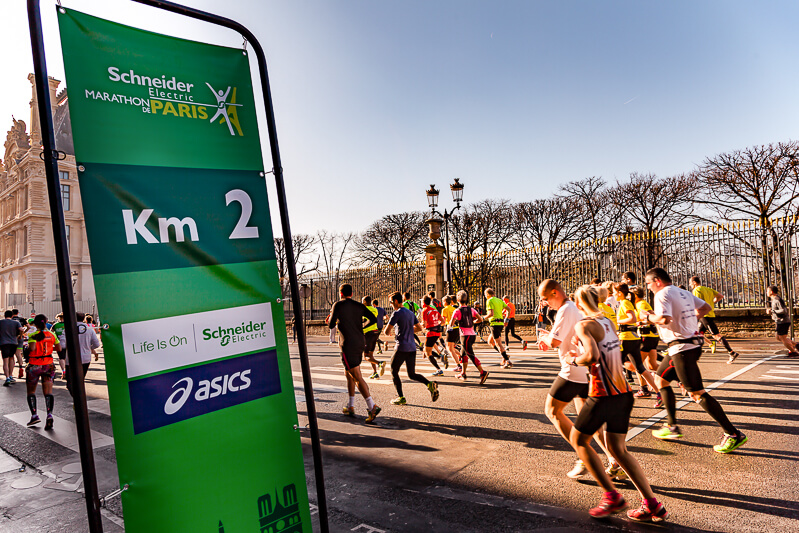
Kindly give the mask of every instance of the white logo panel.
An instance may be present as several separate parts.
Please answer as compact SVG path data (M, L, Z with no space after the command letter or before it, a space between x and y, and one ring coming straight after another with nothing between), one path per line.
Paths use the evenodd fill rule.
M128 377L131 378L233 355L268 349L275 346L274 328L270 302L245 306L125 324L121 326Z

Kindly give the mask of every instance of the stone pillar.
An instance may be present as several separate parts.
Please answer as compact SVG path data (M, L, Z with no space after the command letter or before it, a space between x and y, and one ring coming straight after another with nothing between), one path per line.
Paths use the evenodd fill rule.
M426 264L424 293L425 295L431 290L435 290L437 299L441 299L446 293L446 285L444 277L444 256L445 248L435 242L429 244L425 249L425 260Z
M41 142L42 140L39 116L38 101L35 84L35 77L33 73L28 75L28 79L32 86L32 98L30 102L31 113L30 136L30 144L34 149L41 146Z

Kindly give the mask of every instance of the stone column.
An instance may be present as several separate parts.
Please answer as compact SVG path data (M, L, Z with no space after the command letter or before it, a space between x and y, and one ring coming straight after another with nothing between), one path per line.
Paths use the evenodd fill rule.
M431 243L425 249L426 266L425 279L425 294L432 290L436 291L436 298L441 299L446 293L446 285L444 275L444 258L445 248L437 243Z

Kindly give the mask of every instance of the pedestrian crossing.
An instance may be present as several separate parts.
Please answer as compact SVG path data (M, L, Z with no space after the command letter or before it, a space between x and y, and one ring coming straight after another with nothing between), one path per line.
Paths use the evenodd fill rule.
M43 430L44 420L36 426L28 428L27 423L31 416L30 411L26 411L5 415L6 418L34 432L75 452L79 452L79 448L77 436L76 424L54 415L54 426L52 430ZM108 436L92 430L91 435L93 449L97 449L114 444L113 437Z

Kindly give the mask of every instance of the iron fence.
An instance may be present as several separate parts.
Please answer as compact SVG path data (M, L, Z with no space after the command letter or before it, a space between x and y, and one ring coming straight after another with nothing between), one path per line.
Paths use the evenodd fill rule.
M737 222L656 232L619 235L605 239L575 241L556 245L504 251L490 254L453 256L451 266L454 291L462 288L470 291L473 300L482 301L483 289L491 286L498 296L507 295L515 302L519 313L532 313L537 305L537 287L544 278L555 278L570 292L595 278L618 281L624 272L633 271L641 281L647 269L657 266L669 271L675 284L688 286L689 277L698 276L702 284L713 288L723 295L723 300L717 304L717 308L761 308L765 306L765 290L768 285L778 285L787 302L798 304L794 289L799 275L797 245L799 224L796 216L770 220ZM415 263L342 271L305 277L299 281L312 287L307 300L309 312L308 318L324 318L337 297L339 283L351 282L356 298L367 294L385 301L390 292L409 290L417 298L425 292L425 263L420 261ZM291 315L290 302L285 302L287 317Z

